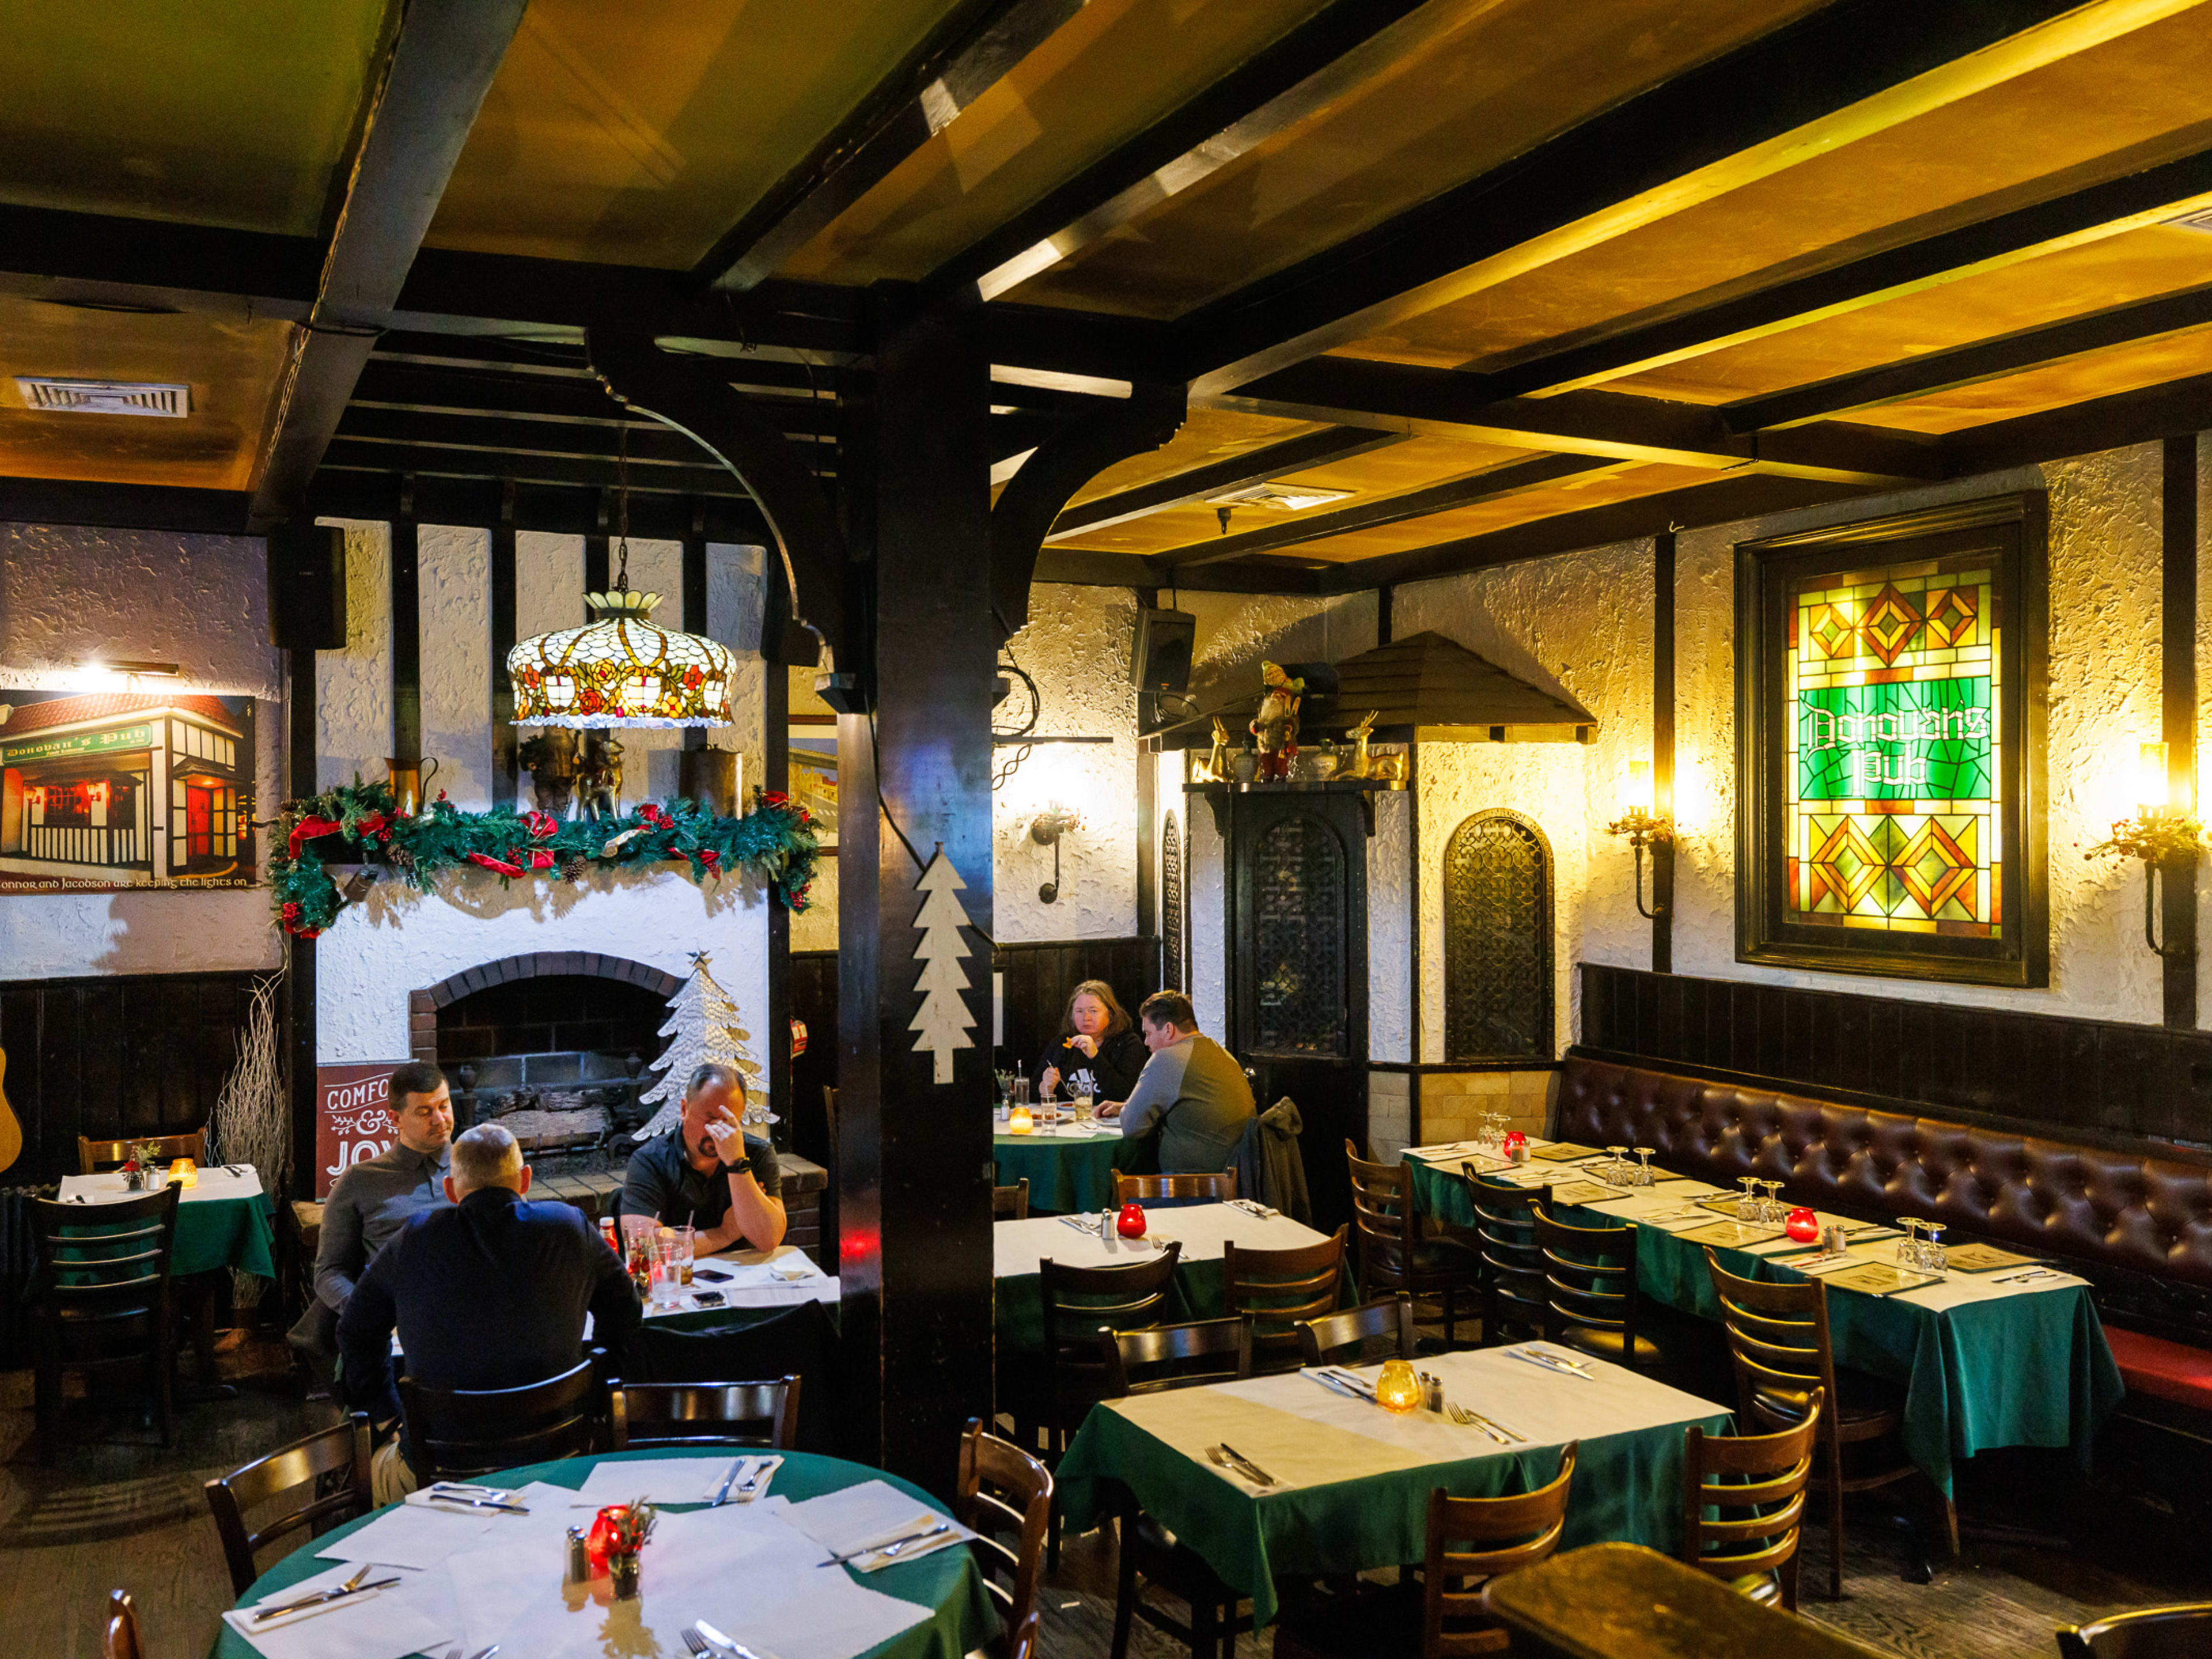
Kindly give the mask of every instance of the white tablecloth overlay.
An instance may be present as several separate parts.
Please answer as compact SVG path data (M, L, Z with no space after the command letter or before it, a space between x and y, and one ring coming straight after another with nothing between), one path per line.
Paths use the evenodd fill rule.
M1148 1235L1143 1240L1100 1239L1095 1224L1079 1229L1054 1216L997 1222L994 1228L994 1278L1034 1276L1044 1257L1074 1267L1120 1266L1156 1259L1165 1242L1181 1242L1182 1261L1218 1260L1225 1241L1232 1240L1243 1248L1276 1249L1300 1248L1324 1242L1327 1236L1284 1216L1258 1218L1225 1203L1147 1209Z
M199 1169L196 1185L180 1188L180 1203L245 1199L259 1196L264 1191L257 1172L250 1166L241 1166L242 1174L229 1175L220 1165ZM66 1176L61 1179L59 1196L64 1201L82 1197L87 1203L110 1202L149 1195L129 1191L120 1171L97 1174Z

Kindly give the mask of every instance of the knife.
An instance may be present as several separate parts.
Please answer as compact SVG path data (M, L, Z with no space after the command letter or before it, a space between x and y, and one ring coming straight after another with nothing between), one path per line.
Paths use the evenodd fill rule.
M927 1514L908 1526L858 1548L840 1553L833 1553L830 1559L817 1565L843 1565L871 1555L884 1554L913 1543L933 1537L950 1529L952 1522L940 1516Z
M694 1626L708 1641L726 1650L737 1659L775 1659L775 1656L754 1650L738 1643L702 1620L694 1620Z
M1587 1371L1557 1362L1549 1357L1517 1349L1508 1351L1508 1356L1559 1374L1572 1376L1581 1380L1596 1380Z
M1245 1472L1248 1477L1261 1486L1272 1486L1277 1483L1274 1478L1224 1443L1220 1443L1220 1449Z
M1484 1426L1494 1429L1511 1441L1526 1443L1528 1437L1494 1419L1465 1407L1460 1408Z
M725 1474L710 1502L709 1507L720 1507L727 1501L731 1487L741 1470L753 1460L748 1457L741 1456L733 1462Z
M453 1492L433 1492L428 1495L427 1502L452 1504L525 1515L531 1513L526 1506L507 1502Z
M337 1586L298 1601L264 1609L257 1609L252 1616L252 1622L258 1623L287 1613L399 1583L399 1576L362 1583L357 1586Z

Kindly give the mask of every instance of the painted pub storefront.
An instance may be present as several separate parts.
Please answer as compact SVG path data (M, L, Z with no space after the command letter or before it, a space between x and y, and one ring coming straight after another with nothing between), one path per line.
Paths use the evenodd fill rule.
M257 874L252 828L253 743L252 700L192 694L162 696L132 692L54 696L10 694L0 726L0 891L123 887L182 882L214 886L252 885Z

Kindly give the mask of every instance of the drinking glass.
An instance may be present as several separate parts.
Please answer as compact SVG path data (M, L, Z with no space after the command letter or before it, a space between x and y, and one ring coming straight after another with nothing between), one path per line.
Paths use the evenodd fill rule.
M1030 1102L1030 1081L1025 1075L1018 1075L1012 1083L1012 1103L1015 1105L1027 1106Z
M1637 1157L1642 1161L1638 1175L1638 1184L1645 1187L1652 1186L1655 1182L1655 1176L1650 1163L1653 1149L1637 1147L1635 1151Z
M1768 1190L1761 1218L1765 1224L1775 1224L1786 1218L1787 1212L1778 1200L1778 1193L1784 1182L1771 1180L1759 1182Z
M1922 1263L1927 1272L1941 1276L1948 1274L1948 1253L1939 1240L1944 1228L1942 1224L1929 1221L1925 1224L1928 1236L1923 1252Z
M671 1234L656 1240L653 1248L649 1281L650 1297L654 1306L663 1308L671 1307L682 1297L681 1268L678 1258L678 1243Z
M687 1292L693 1283L696 1256L696 1230L691 1224L687 1224L678 1231L675 1243L676 1259L679 1271L678 1282Z
M1091 1092L1085 1091L1073 1097L1072 1102L1074 1121L1079 1127L1088 1127L1093 1120L1095 1098Z
M1738 1177L1738 1184L1745 1190L1740 1199L1735 1214L1740 1222L1749 1222L1754 1220L1759 1203L1754 1191L1755 1177Z
M1896 1249L1896 1261L1900 1267L1917 1270L1922 1261L1919 1231L1923 1224L1917 1217L1898 1218L1899 1224L1905 1230L1906 1237L1899 1243Z
M1601 1178L1607 1183L1618 1186L1626 1184L1626 1173L1628 1168L1626 1158L1627 1148L1622 1145L1607 1147L1610 1160L1600 1170Z

